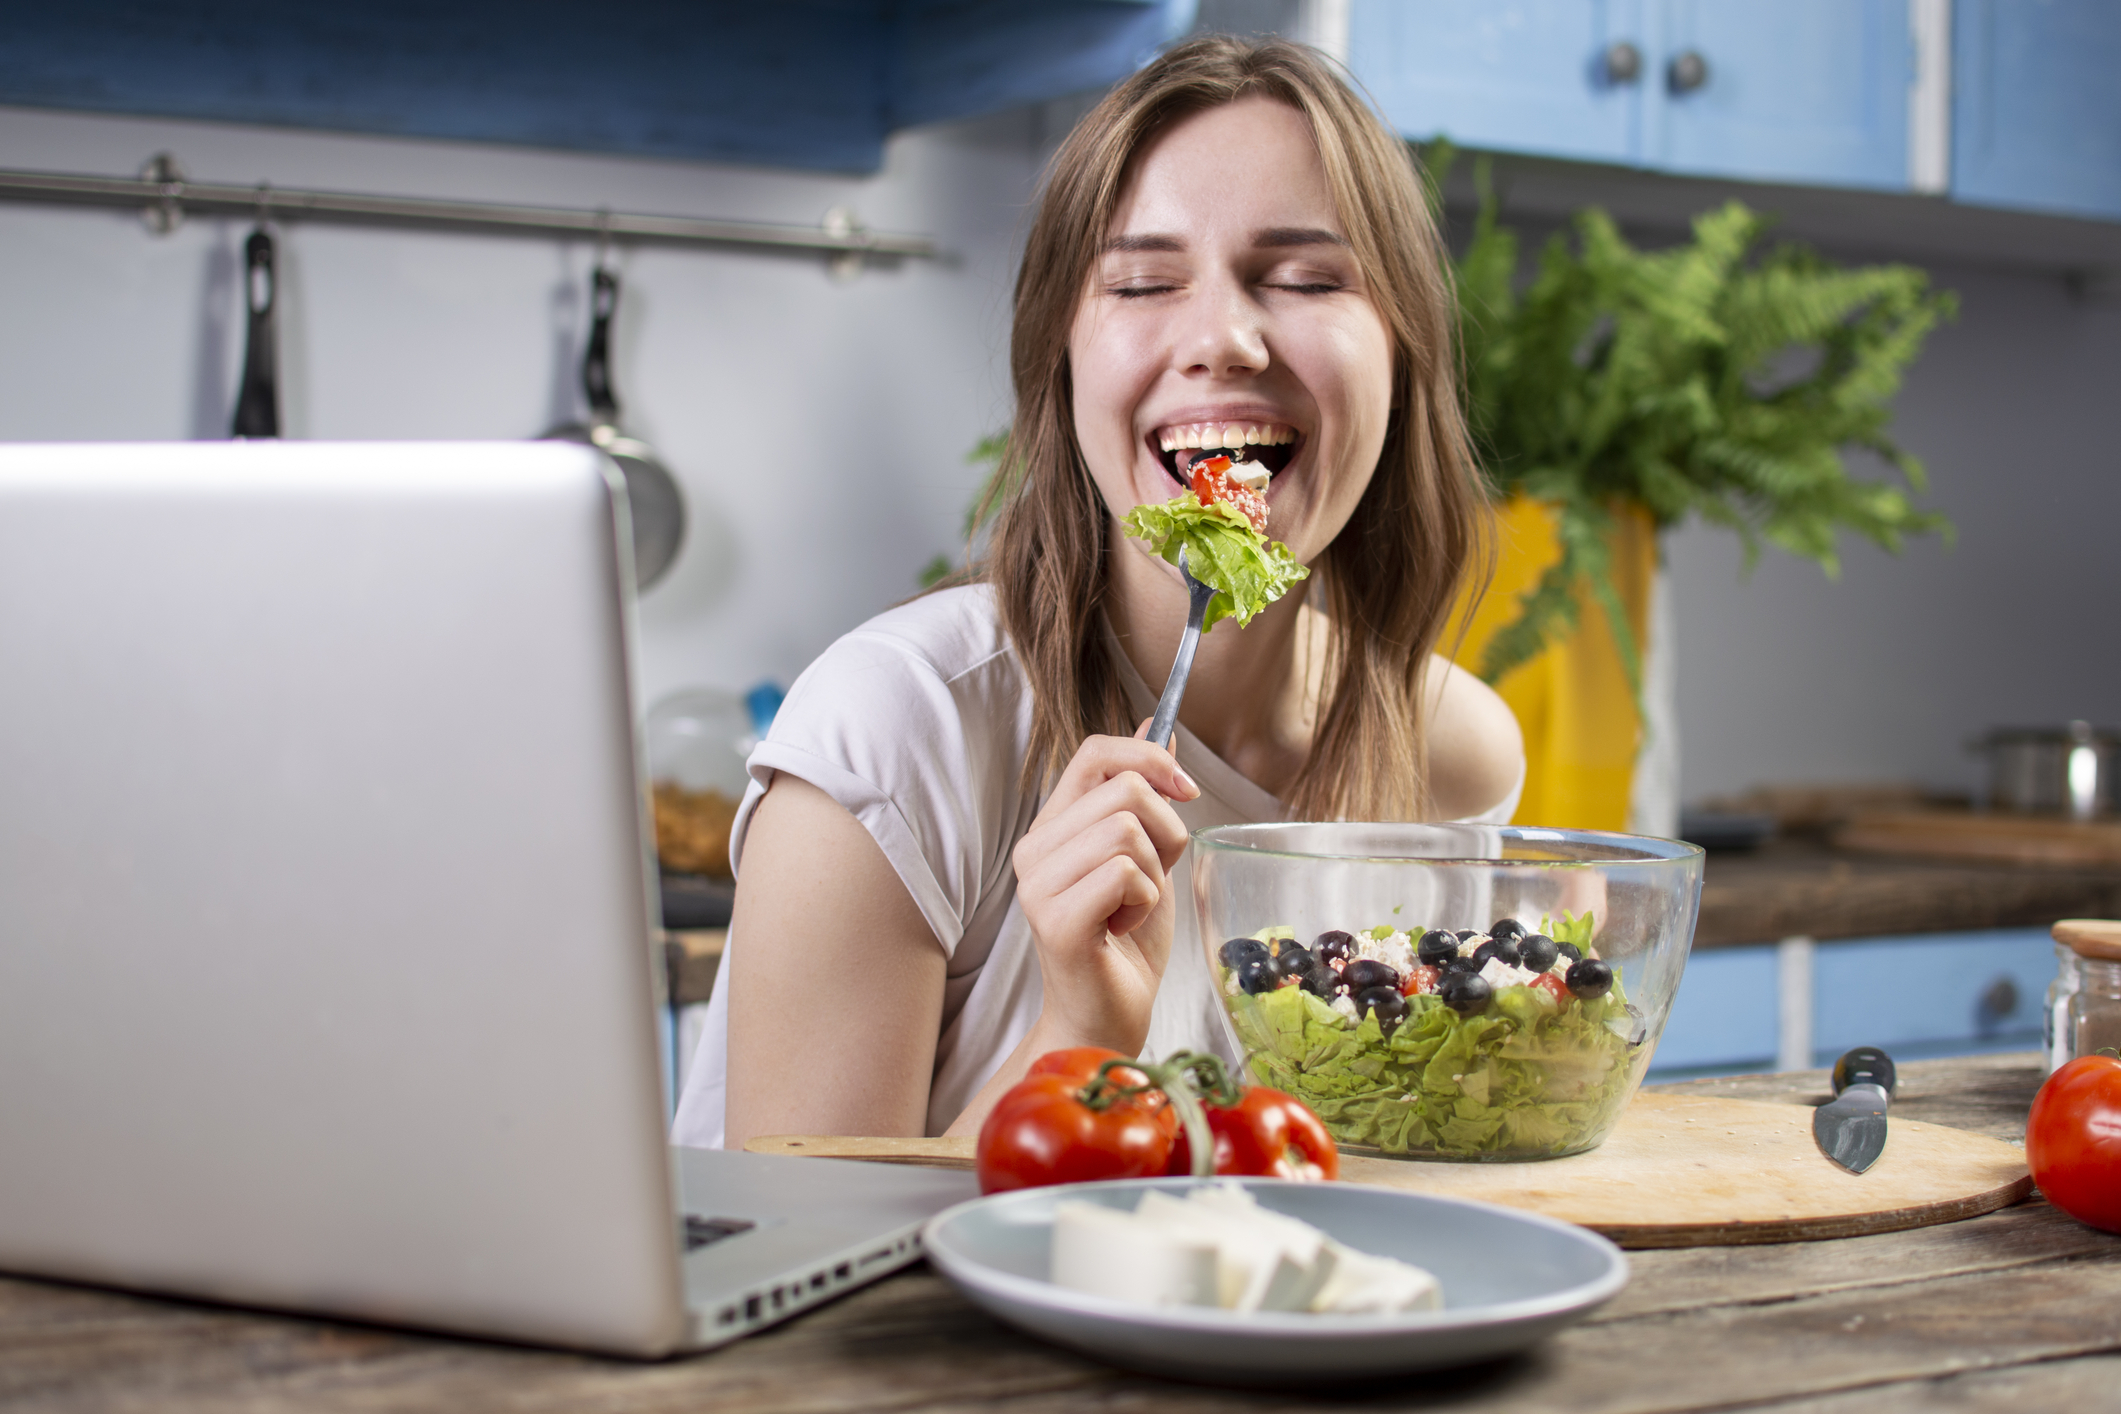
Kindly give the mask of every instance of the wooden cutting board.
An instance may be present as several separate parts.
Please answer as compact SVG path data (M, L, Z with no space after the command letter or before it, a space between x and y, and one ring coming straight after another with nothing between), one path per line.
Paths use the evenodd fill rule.
M1604 1144L1588 1153L1550 1161L1498 1164L1422 1162L1349 1155L1343 1158L1343 1180L1486 1201L1533 1211L1593 1228L1625 1247L1652 1248L1783 1242L1846 1237L1953 1221L2020 1202L2033 1190L2022 1151L2011 1144L1947 1127L1894 1118L1882 1158L1864 1175L1847 1174L1820 1154L1812 1137L1810 1107L1713 1097L1639 1093ZM753 1139L749 1151L971 1168L973 1140L776 1136Z
M2079 822L2056 817L1940 810L1882 810L1857 813L1834 833L1835 846L1861 852L2063 866L2106 867L2121 865L2121 822L2106 820Z

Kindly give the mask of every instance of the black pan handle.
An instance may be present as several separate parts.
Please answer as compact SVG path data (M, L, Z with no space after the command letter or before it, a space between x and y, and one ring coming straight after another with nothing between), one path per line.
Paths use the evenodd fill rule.
M619 295L619 281L615 273L599 265L592 275L592 324L583 363L583 384L594 422L600 424L616 424L619 409L612 383L610 361L610 330Z
M280 434L275 323L277 284L274 240L262 227L252 231L245 245L244 297L248 314L247 344L239 398L234 414L232 436L239 438L277 438Z

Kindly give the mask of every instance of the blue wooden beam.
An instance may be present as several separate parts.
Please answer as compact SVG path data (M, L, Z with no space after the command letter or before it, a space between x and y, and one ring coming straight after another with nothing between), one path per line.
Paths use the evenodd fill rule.
M72 0L66 5L13 7L0 42L0 104L499 142L533 146L850 171L875 170L888 132L910 124L976 114L1107 84L1129 72L1191 22L1192 0L552 0L368 0L324 8L257 0Z

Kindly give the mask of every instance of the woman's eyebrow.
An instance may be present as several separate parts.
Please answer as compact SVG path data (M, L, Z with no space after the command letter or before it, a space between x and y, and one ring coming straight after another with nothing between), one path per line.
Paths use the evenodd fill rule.
M1349 244L1343 237L1331 231L1315 228L1289 228L1278 227L1262 229L1254 234L1254 245L1261 248L1290 248L1325 244L1345 247Z
M1187 248L1185 243L1179 236L1153 233L1116 236L1108 243L1105 250L1109 253L1154 252L1169 252L1182 253Z

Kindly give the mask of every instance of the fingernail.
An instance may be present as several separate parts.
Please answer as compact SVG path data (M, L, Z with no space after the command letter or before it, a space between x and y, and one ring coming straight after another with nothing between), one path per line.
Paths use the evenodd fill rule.
M1176 778L1181 787L1197 796L1201 793L1197 784L1183 769L1175 768Z

